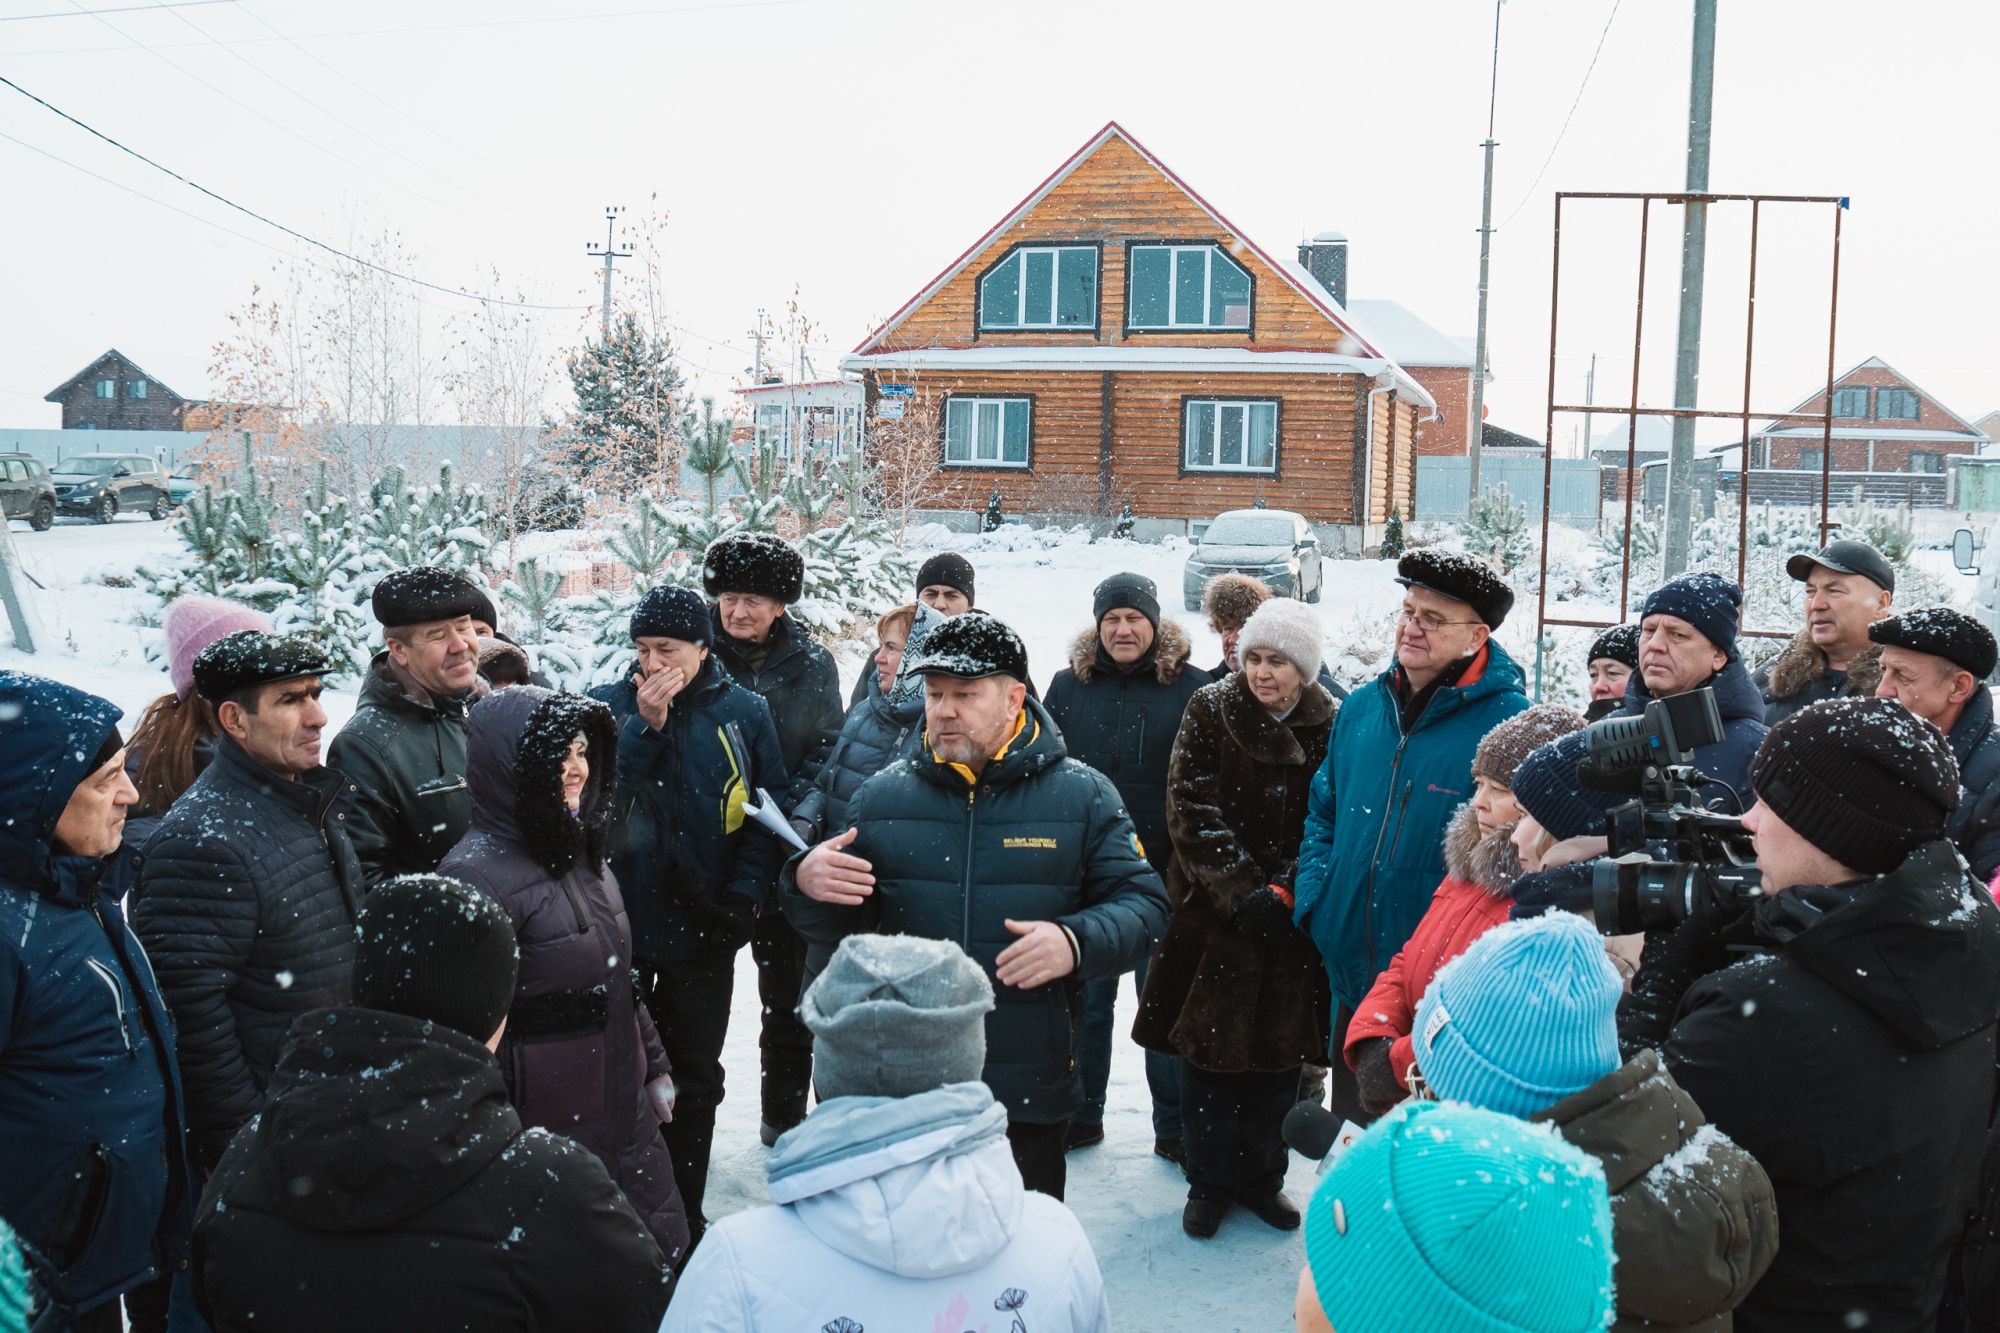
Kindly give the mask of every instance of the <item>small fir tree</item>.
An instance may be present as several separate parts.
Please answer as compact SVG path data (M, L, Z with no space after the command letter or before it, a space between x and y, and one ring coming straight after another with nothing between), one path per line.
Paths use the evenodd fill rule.
M1501 573L1509 573L1526 563L1533 553L1534 543L1529 531L1526 506L1513 498L1504 482L1487 488L1470 507L1461 535L1467 550L1486 557Z
M731 443L734 422L728 418L717 419L714 410L715 399L706 395L701 401L701 411L699 423L691 412L684 420L684 457L688 468L704 480L706 488L706 512L712 516L716 511L716 479L733 468L736 456Z
M583 350L569 358L568 369L577 404L562 433L569 465L588 474L627 484L672 473L674 446L679 443L682 383L667 337L651 338L634 312L620 312L607 336L597 341L586 340Z
M1114 539L1132 539L1136 521L1136 517L1130 503L1126 503L1122 508L1114 523L1110 535Z
M1399 506L1393 508L1386 525L1379 552L1380 559L1398 559L1405 553L1406 539L1403 520Z
M1004 525L1005 521L1001 493L996 489L991 492L984 512L981 528L982 533L996 531Z
M479 488L456 485L450 463L441 464L437 486L409 488L403 468L393 465L370 490L370 512L360 523L358 534L367 568L380 574L392 569L421 565L435 566L478 581L488 562L491 541L488 530L490 523Z

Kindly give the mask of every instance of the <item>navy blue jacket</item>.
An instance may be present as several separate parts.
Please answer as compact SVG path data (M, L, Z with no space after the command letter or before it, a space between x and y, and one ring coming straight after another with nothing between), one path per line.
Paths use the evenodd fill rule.
M625 895L637 959L649 963L689 961L725 950L674 896L739 894L763 906L787 846L743 813L743 801L756 802L759 786L782 804L790 783L767 702L719 671L712 655L692 682L671 701L665 732L652 731L637 711L636 688L629 678L590 690L590 696L609 705L619 723L612 870ZM729 724L736 724L745 754L727 736Z
M907 752L924 728L925 706L921 693L909 701L896 706L881 692L878 675L871 667L864 676L865 691L846 716L837 742L805 795L792 812L794 817L812 822L821 840L836 835L845 829L848 803L863 783Z
M1947 738L1960 768L1961 804L1949 823L1949 836L1982 884L1990 882L2000 865L2000 728L1996 728L1991 691L1982 682L1975 690Z
M116 705L55 682L10 670L0 673L0 867L0 1215L62 1270L69 1300L86 1311L141 1283L187 1268L191 1214L173 1026L143 949L103 881L104 860L56 855L51 843L54 826L121 712Z

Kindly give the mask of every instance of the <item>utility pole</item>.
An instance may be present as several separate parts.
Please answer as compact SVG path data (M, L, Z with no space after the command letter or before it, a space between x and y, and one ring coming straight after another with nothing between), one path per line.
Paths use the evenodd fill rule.
M765 339L766 317L764 309L759 307L753 329L749 332L754 342L755 351L752 371L753 377L753 386L763 385L764 379L764 356L763 351Z
M622 206L606 206L607 240L601 249L594 242L586 244L587 254L603 257L603 279L601 340L608 343L609 333L609 322L612 306L611 286L615 258L628 257L633 253L630 246L615 246L615 218L622 210Z
M1487 331L1494 148L1498 145L1493 137L1497 99L1497 70L1501 8L1506 0L1496 0L1492 67L1489 96L1489 127L1484 143L1484 187L1482 213L1475 362L1472 383L1471 420L1469 432L1468 515L1480 496L1481 458L1483 441L1484 385L1488 368Z
M1690 199L1685 207L1674 399L1675 408L1690 410L1697 406L1705 264L1706 204ZM1690 194L1704 194L1709 188L1710 141L1717 0L1694 0L1694 12L1685 190ZM1695 417L1674 417L1669 458L1662 578L1670 578L1686 570L1691 546Z

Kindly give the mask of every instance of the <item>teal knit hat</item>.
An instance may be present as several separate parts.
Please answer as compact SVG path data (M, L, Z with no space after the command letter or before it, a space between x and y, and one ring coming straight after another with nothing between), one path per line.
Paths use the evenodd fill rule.
M1416 1010L1413 1035L1414 1061L1439 1099L1464 1102L1525 1119L1620 1068L1615 1016L1623 985L1595 929L1579 916L1562 911L1494 927L1438 972Z
M1554 1129L1471 1107L1429 1102L1403 1103L1371 1128L1329 1168L1308 1205L1304 1221L1304 1245L1321 1306L1337 1333L1592 1333L1612 1322L1614 1257L1607 1185L1598 1160L1563 1141Z

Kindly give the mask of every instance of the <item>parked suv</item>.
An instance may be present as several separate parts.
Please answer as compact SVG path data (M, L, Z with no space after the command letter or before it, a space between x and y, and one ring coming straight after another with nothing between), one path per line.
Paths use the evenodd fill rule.
M1321 551L1317 537L1303 516L1290 511L1254 508L1224 512L1207 527L1184 569L1184 599L1187 610L1199 610L1204 587L1214 576L1237 571L1258 579L1277 592L1311 603L1320 602L1323 585Z
M87 516L100 523L109 523L121 512L145 513L154 520L165 519L174 509L168 476L156 460L137 455L115 454L78 454L62 460L52 468L58 509L64 514Z
M0 453L0 505L6 519L25 518L35 531L46 531L53 523L57 508L56 490L45 467L40 460L24 453Z

